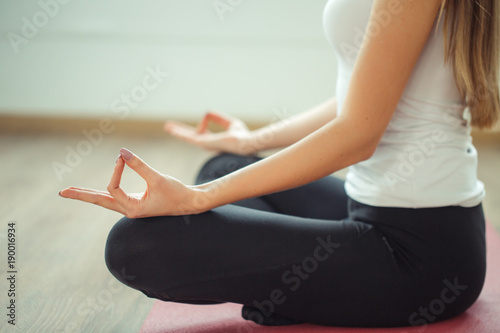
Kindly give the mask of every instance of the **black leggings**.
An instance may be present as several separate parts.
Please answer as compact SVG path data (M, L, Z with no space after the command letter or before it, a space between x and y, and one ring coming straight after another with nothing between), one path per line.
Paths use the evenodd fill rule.
M368 327L421 325L456 316L471 306L480 294L484 281L486 267L484 218L481 205L470 208L456 206L418 209L373 207L355 201L346 196L342 179L327 177L305 186L220 207L198 215L156 217L136 219L122 218L112 229L107 240L105 257L107 266L115 277L125 284L157 299L176 302L206 304L222 302L234 302L259 309L251 319L257 321L273 316L283 316L294 320L324 325ZM258 160L258 158L224 154L207 161L197 179L198 183L214 179Z

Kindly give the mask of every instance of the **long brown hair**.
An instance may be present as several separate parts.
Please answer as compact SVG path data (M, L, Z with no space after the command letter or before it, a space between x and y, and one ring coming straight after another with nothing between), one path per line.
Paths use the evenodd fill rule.
M444 25L445 47L446 52L445 61L451 61L457 86L471 113L471 124L479 128L491 128L498 119L500 114L499 85L500 53L499 9L498 0L443 0L441 5L440 18L444 13Z

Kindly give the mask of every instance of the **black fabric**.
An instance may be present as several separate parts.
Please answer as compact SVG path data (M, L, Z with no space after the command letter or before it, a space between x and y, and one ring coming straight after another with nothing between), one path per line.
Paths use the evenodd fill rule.
M243 305L242 310L241 314L244 319L248 320L253 321L261 325L270 326L278 326L293 325L303 323L303 322L284 317L274 313L266 315L265 313L257 308Z
M359 203L347 197L343 187L343 181L333 177L328 177L304 186L220 207L198 215L156 217L137 219L121 218L112 229L107 240L105 257L107 266L118 280L150 297L168 301L199 304L226 302L240 303L253 310L250 320L262 323L279 323L306 322L323 325L369 327L423 325L455 316L469 308L477 298L483 286L486 266L484 217L481 205L470 208L456 206L418 209L373 207ZM258 160L258 158L224 154L211 159L201 170L197 182L205 182L221 176Z

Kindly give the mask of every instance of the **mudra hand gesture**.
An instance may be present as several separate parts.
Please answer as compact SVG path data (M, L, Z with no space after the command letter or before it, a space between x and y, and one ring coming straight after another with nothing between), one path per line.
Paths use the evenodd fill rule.
M175 178L162 174L148 165L136 155L124 148L122 148L116 162L111 179L107 187L107 191L103 191L78 187L70 187L61 191L60 194L62 197L74 199L98 205L105 208L118 212L128 217L133 218L166 215L178 215L199 213L202 205L197 204L197 192L193 187L185 185ZM146 190L142 193L126 193L120 186L120 182L125 165L129 166L133 170L146 181Z
M227 152L242 155L248 155L256 152L257 150L251 139L252 139L251 133L245 124L241 120L229 115L217 112L209 111L205 115L201 122L196 128L185 124L174 121L168 121L164 127L165 131L176 137L205 149L218 152ZM225 131L214 133L207 128L211 122L222 127Z

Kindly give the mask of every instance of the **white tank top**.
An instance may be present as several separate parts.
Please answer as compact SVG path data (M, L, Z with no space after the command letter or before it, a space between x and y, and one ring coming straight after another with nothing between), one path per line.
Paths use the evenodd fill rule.
M345 187L348 195L355 200L365 204L375 206L415 208L449 206L455 205L469 207L479 204L484 196L484 184L477 179L477 153L472 143L468 110L464 106L454 79L452 67L444 62L444 44L441 24L436 31L434 27L388 126L375 152L371 158L350 167L346 179ZM323 22L326 35L333 47L338 59L338 74L336 90L339 115L342 110L354 64L364 37L372 6L372 0L330 0L324 9ZM395 6L378 15L378 22L382 25L390 22L392 15L397 15L399 7ZM367 34L375 34L378 27L372 24ZM405 2L399 2L401 7Z

